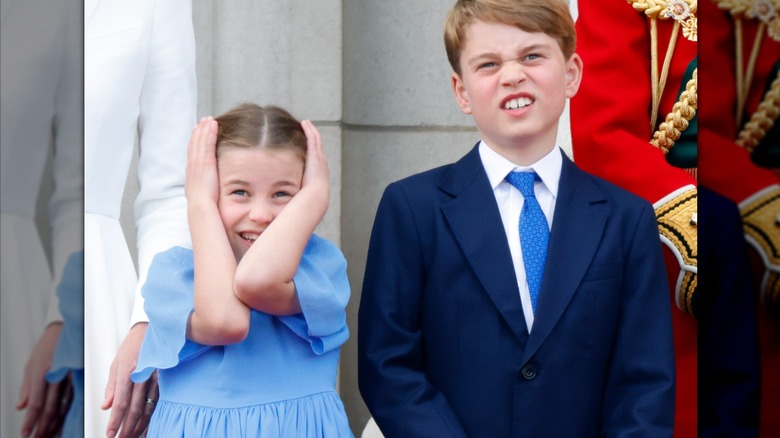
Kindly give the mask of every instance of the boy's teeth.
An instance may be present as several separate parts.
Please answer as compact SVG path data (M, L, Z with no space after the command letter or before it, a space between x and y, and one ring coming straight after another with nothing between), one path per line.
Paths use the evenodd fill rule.
M254 234L248 234L242 233L241 236L243 238L246 240L250 240L253 241L257 239L258 235Z
M533 102L530 98L526 97L515 99L510 100L505 103L505 109L516 109L524 107L529 105Z

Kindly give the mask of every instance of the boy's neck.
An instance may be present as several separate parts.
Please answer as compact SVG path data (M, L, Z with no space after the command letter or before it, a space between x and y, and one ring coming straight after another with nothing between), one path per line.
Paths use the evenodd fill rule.
M550 153L556 146L555 141L534 145L525 145L519 144L508 147L500 144L493 144L483 139L484 144L495 152L518 166L529 167L537 162Z

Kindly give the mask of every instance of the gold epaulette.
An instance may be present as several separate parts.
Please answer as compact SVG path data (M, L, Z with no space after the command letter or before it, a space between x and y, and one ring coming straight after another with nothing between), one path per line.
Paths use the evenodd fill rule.
M780 303L778 299L780 295L780 188L774 187L759 194L740 204L740 210L743 221L743 225L747 240L756 248L761 256L766 268L761 287L761 300L768 309L776 311L780 317Z
M741 205L740 209L746 234L762 251L765 257L764 262L768 265L780 266L780 189L774 189L766 192Z
M681 272L677 282L676 293L676 305L682 310L690 314L694 314L693 302L697 284L697 262L698 248L697 244L698 238L697 229L698 225L697 210L697 190L693 188L677 195L655 208L659 231L661 238L674 253L681 266Z
M694 298L696 296L697 286L697 274L689 271L684 271L682 278L678 287L677 294L679 295L678 302L678 307L685 312L695 317Z

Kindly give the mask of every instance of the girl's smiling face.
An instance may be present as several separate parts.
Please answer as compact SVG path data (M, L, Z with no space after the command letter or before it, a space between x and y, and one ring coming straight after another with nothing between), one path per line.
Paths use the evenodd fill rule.
M251 245L277 216L295 194L300 190L304 167L304 162L299 154L289 149L265 149L257 148L227 148L221 151L218 161L219 185L219 196L218 205L220 216L236 259L239 262Z

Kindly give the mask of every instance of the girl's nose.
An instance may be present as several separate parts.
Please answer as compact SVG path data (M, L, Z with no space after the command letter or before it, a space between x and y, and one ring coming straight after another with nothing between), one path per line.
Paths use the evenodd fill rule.
M267 224L271 222L275 217L274 211L272 207L266 204L261 202L256 202L251 208L249 212L248 216L250 220L256 223L263 224Z

